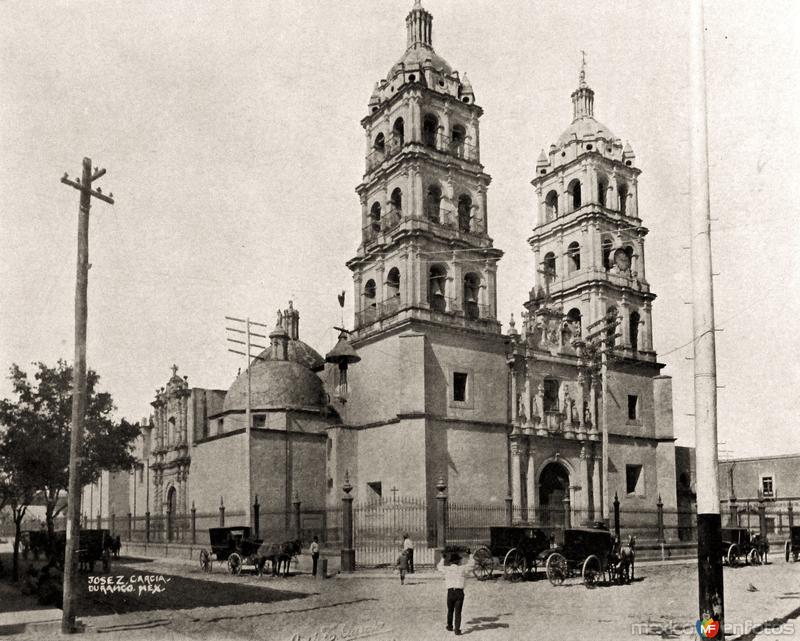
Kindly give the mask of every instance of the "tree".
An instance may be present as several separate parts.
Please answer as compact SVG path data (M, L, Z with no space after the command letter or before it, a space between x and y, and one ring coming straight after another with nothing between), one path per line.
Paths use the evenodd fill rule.
M62 359L52 368L41 362L35 364L34 383L29 379L28 374L15 364L9 369L15 400L0 399L0 425L5 426L0 443L0 448L19 471L24 486L32 485L45 500L47 532L52 542L55 519L66 505L58 506L59 495L67 491L71 425L72 389L72 368ZM87 398L85 426L79 470L81 485L96 482L102 471L128 470L136 462L132 454L133 443L139 432L139 426L123 420L115 421L111 416L116 409L109 393L96 391L100 378L96 372L90 369L87 373Z
M35 458L35 453L24 440L16 438L7 429L0 444L0 505L10 507L15 528L15 537L13 546L12 575L14 581L18 581L19 567L19 549L21 538L21 525L28 507L32 501L36 491Z

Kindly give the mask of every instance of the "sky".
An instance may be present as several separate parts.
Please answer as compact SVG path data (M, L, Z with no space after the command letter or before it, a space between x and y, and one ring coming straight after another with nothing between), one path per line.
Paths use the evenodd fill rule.
M323 354L334 346L341 316L336 293L347 290L344 324L352 325L352 278L344 262L354 255L360 239L360 205L354 190L364 172L365 139L361 124L374 83L383 78L405 50L405 18L412 0L169 2L4 0L0 32L0 151L5 159L0 177L2 249L0 255L0 369L73 358L75 265L78 192L58 182L65 171L78 176L84 155L108 172L97 184L116 195L114 207L94 200L91 216L88 361L117 402L118 414L135 420L148 415L156 388L166 384L173 362L193 386L227 389L244 361L226 349L225 315L271 322L290 299L300 313L300 337ZM499 320L518 317L533 281L533 256L526 242L534 222L535 193L530 184L539 151L553 143L572 120L570 94L577 86L582 49L587 54L587 82L595 90L595 116L634 149L639 169L639 213L647 229L647 277L657 297L653 309L654 345L673 380L675 429L679 445L694 442L689 209L689 20L686 2L555 2L423 0L433 17L433 46L459 73L467 72L481 108L481 159L493 180L488 193L490 233L504 253L498 276ZM800 2L706 1L709 142L718 365L720 450L723 457L800 452L800 371L795 330L800 313L797 211L800 187L793 164L800 132L798 111ZM9 382L1 379L0 396L10 395Z

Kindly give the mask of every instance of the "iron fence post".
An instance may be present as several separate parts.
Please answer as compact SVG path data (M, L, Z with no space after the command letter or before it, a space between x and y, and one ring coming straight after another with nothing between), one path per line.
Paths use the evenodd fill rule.
M253 521L252 526L255 538L258 540L260 532L260 505L258 499L258 495L255 495L255 499L253 505Z
M737 500L735 496L731 496L729 503L730 517L730 523L733 527L738 526L738 507Z
M759 500L758 510L759 520L759 532L762 538L766 539L767 535L766 510L766 506L765 501L763 495Z
M661 496L659 494L657 504L657 520L658 538L657 542L660 544L665 543L664 527L663 508L663 504Z
M571 529L571 518L570 499L568 495L566 495L562 501L564 508L564 521L565 529Z
M151 515L148 509L145 513L145 542L150 542L150 527Z
M295 491L292 503L292 523L293 537L296 539L300 539L301 529L301 521L300 516L301 502L297 493Z
M97 517L97 529L102 529L102 517L100 512L98 512Z
M442 557L445 548L447 544L446 527L447 497L446 491L447 487L444 477L440 476L437 482L436 488L438 492L436 496L437 506L437 529L435 557L434 561L436 565Z
M219 527L225 527L225 508L222 495L220 498L219 517Z
M191 540L192 544L196 544L196 508L193 500L191 510Z
M787 516L788 524L789 528L793 527L793 506L791 501L790 501L787 508Z
M343 505L342 520L342 538L341 561L341 571L349 573L355 571L355 551L353 547L353 497L349 495L353 488L349 480L349 472L345 473L345 481L342 488L344 493L342 500Z
M110 531L113 536L115 533L115 513L111 513L110 524Z
M132 539L132 514L128 511L127 518L127 540L131 541Z
M508 496L505 500L506 518L506 526L512 526L513 518L513 501L512 497Z
M614 533L618 540L620 539L620 503L618 497L618 495L615 491L615 495L613 503L614 527Z

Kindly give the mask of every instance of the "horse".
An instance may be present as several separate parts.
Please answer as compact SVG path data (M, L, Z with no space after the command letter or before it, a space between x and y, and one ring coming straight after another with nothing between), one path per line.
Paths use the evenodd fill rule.
M619 560L620 576L624 577L624 582L629 583L634 580L635 549L636 541L635 536L630 536L627 545L621 546L619 547L618 556Z
M259 548L256 554L258 558L257 563L259 574L263 573L264 568L266 561L270 561L272 565L272 576L276 576L280 575L282 565L284 569L283 576L287 578L290 563L292 558L296 556L301 552L303 547L302 543L299 539L291 540L282 543L262 544Z

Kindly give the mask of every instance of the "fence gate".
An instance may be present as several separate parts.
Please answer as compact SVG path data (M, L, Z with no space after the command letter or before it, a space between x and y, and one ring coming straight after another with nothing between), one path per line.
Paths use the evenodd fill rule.
M414 544L414 565L433 564L433 548L428 548L427 512L425 498L396 498L376 500L354 505L353 512L354 547L356 551L356 565L362 567L393 567L402 549L403 535L408 534Z

